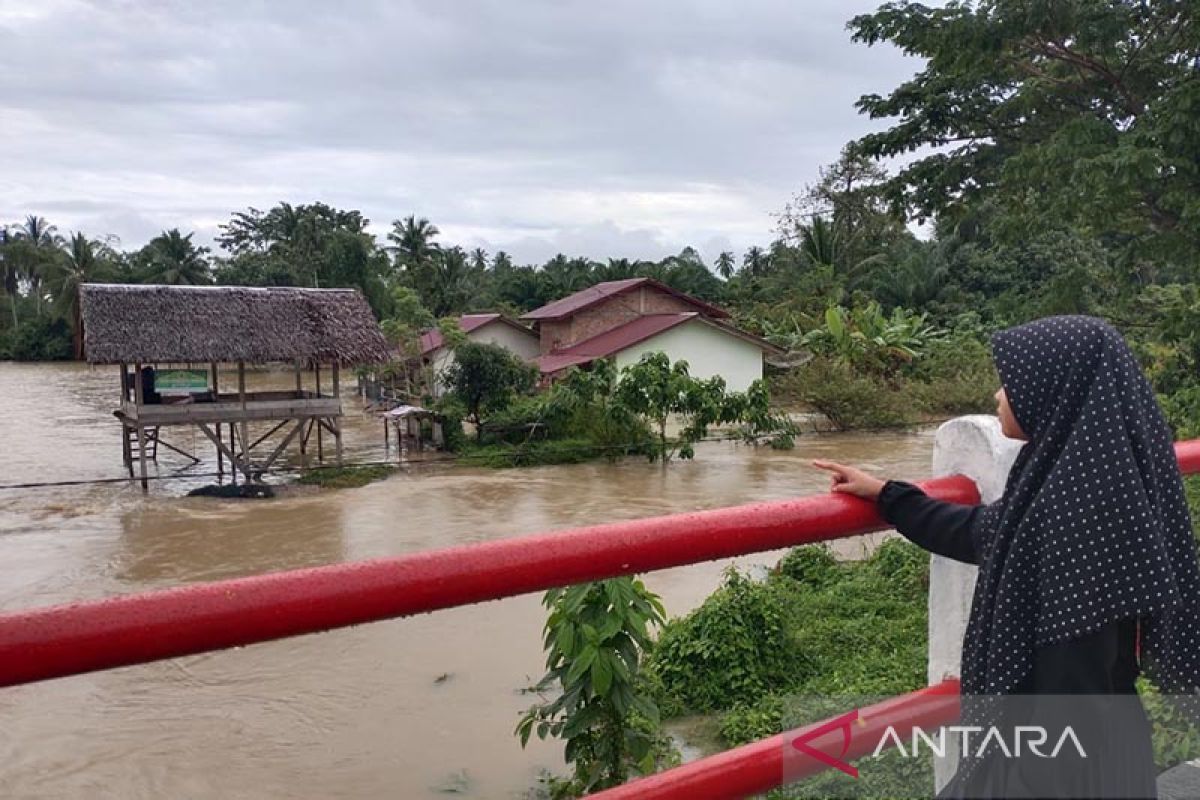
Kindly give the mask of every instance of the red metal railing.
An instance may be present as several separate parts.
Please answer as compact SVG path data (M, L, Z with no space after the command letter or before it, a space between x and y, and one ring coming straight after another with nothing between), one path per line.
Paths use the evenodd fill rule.
M0 615L0 686L14 685L300 635L605 578L851 536L888 528L871 504L845 495L827 494L790 500L623 522L482 543L384 559L262 575ZM663 772L604 793L603 797L740 797L780 785L783 747L801 729ZM951 681L873 706L869 714L907 724L934 725L955 719L957 682ZM932 496L960 503L980 502L975 483L961 475L919 483ZM1200 472L1199 439L1176 443L1176 454L1184 474Z
M842 748L842 730L834 729L814 737L810 733L824 726L827 721L821 721L756 742L729 750L589 796L598 800L623 800L628 797L643 800L674 800L678 798L742 798L777 788L783 783L785 765L784 754L796 738L803 738L811 748L827 753L839 753ZM959 680L948 680L936 685L859 709L859 722L855 724L850 744L841 759L851 761L872 752L890 725L907 738L912 727L931 728L956 720L959 715ZM830 767L816 758L794 755L787 765L787 781L793 781L814 775Z
M607 524L366 561L270 574L115 597L98 601L33 609L0 615L0 687L284 638L600 579L854 535L887 528L871 504L845 495L830 494L803 498ZM979 499L975 484L963 476L926 481L921 485L932 495L957 502L976 503Z

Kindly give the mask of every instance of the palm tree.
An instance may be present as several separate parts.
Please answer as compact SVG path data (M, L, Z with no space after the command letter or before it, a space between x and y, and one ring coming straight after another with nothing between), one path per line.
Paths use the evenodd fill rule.
M492 269L498 273L506 273L512 270L514 267L511 256L506 252L501 250L496 252L492 262Z
M472 268L482 272L487 270L488 266L488 253L482 248L476 248L471 251L470 258Z
M425 264L440 247L433 241L440 233L439 229L425 218L416 219L412 214L402 220L393 220L393 230L387 234L387 238L396 244L388 249L395 253L398 261L404 268L414 268Z
M206 284L210 282L209 264L205 256L209 248L196 246L191 241L193 233L184 235L176 228L164 232L150 241L141 252L146 266L143 278L145 282L175 285L191 285Z
M719 255L715 263L716 271L721 278L727 281L732 277L735 271L735 261L733 253L728 251L722 251Z
M37 313L40 317L42 310L42 285L46 268L53 262L62 239L57 233L56 227L50 224L42 217L35 215L28 215L24 223L17 226L13 238L19 243L17 252L20 275L28 284L29 292L35 299Z
M7 228L0 228L0 267L3 273L3 285L5 292L9 297L14 329L18 326L17 303L17 293L19 288L20 270L16 255L13 251L13 238Z
M743 261L744 266L751 277L756 277L760 276L767 270L768 264L768 259L761 247L753 246L744 254Z
M65 244L56 260L48 271L48 287L59 311L70 323L72 331L74 357L79 360L83 354L83 325L79 295L79 287L85 283L105 280L110 274L111 266L108 247L102 241L90 240L82 233L75 233Z
M863 286L871 269L885 261L885 257L882 253L869 256L855 263L847 263L840 246L839 238L832 223L820 216L814 216L809 224L801 227L800 251L803 257L810 265L826 269L830 274L837 275L840 271L842 284L847 292Z

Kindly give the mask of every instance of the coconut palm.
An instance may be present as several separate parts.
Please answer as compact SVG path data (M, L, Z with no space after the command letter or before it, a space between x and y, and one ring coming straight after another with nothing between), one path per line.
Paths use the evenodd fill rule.
M47 284L54 302L60 314L69 321L72 332L74 356L77 360L83 356L83 325L79 292L80 286L85 283L107 280L112 272L111 251L104 242L88 239L83 233L75 233L62 247L58 257L47 270Z
M148 283L157 283L173 285L191 285L206 284L210 282L209 264L206 258L209 248L196 246L191 240L194 234L183 235L178 228L163 232L148 243L139 254L144 262L143 280Z
M19 264L14 251L12 235L7 228L0 228L0 271L2 271L4 291L9 297L14 329L18 324L18 317L16 304L20 278L20 271Z
M387 249L396 254L397 263L405 269L413 269L425 264L440 247L434 240L440 233L439 229L427 219L423 218L418 219L412 214L402 220L393 220L393 230L387 234L387 238L395 244Z
M719 255L715 263L717 273L723 280L729 280L733 275L736 269L734 256L732 252L726 251L722 251Z
M801 226L800 252L803 258L810 266L826 270L840 278L840 282L847 293L865 285L873 268L885 262L885 256L881 254L872 255L853 263L846 262L834 225L821 216L815 216L808 225Z
M481 272L486 271L488 267L488 253L482 248L474 248L471 252L470 257L471 267Z
M42 288L47 267L55 260L58 248L63 240L57 233L56 227L50 224L42 217L35 215L28 215L25 221L14 228L11 233L15 244L10 250L10 255L15 255L18 269L18 282L23 279L28 287L29 295L35 299L37 314L41 316L43 293Z
M758 277L762 275L767 271L769 264L769 257L759 246L753 246L744 254L743 261L744 266L748 274L752 277Z

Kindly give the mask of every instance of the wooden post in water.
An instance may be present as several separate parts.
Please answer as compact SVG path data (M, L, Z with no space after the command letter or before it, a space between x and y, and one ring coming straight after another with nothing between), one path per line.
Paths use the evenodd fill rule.
M238 361L238 388L242 417L239 431L243 450L241 458L246 479L250 482L250 462L248 424L245 416L247 412L245 385L245 366L243 361Z
M144 384L141 363L135 363L135 390L136 426L140 480L143 492L148 491L147 467L145 461L145 430L141 422L141 413L143 402L143 388Z
M343 445L341 423L340 415L331 419L334 425L336 462L338 466L342 466L343 456ZM333 396L340 400L339 363L335 360L332 367L332 376Z
M129 472L130 477L133 478L133 470L132 453L129 434L129 427L122 418L122 450L123 462L126 466ZM120 375L121 395L122 407L128 401L129 391L129 377L126 364L123 361L120 365Z
M218 366L216 362L211 362L211 368L212 386L213 402L219 402L219 389ZM224 461L224 456L220 447L216 446L218 466L218 483L220 483L223 477ZM216 422L215 427L216 438L219 443L221 436L221 422Z
M238 482L238 466L236 460L237 447L235 435L236 431L236 425L230 421L229 426L229 451L234 458L231 464L231 481L235 486Z
M318 417L316 426L317 442L317 453L318 461L323 463L323 449L322 426L320 418ZM315 386L316 395L319 399L321 390L320 373L320 365L318 360L314 363Z

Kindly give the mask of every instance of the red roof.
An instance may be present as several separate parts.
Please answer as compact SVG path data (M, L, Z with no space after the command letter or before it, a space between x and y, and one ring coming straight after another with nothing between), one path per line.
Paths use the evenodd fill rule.
M500 321L528 333L532 336L533 332L499 313L479 313L461 315L458 321L461 330L468 334L494 321ZM433 328L422 333L420 339L422 355L427 355L441 347L444 343L444 338L438 328Z
M552 320L567 317L612 297L642 286L652 287L677 298L695 307L701 312L713 317L725 318L729 316L728 312L699 299L676 290L654 279L642 277L615 281L603 282L550 303L523 315L520 319L535 320Z
M770 352L780 352L778 348L767 341L726 324L705 317L697 312L645 315L571 346L554 351L537 358L535 362L542 374L551 374L570 367L588 363L596 359L610 356L686 322L696 320L734 336L753 343Z

